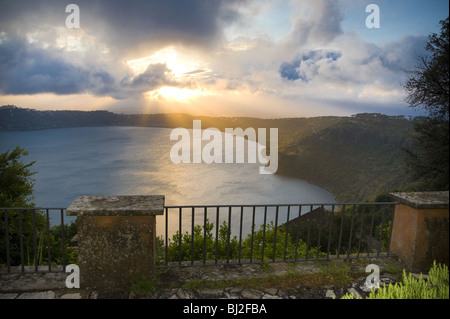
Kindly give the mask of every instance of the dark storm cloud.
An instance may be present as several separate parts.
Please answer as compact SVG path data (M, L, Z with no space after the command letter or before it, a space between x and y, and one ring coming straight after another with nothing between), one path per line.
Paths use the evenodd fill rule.
M83 32L107 50L110 61L115 61L116 65L95 63L103 58L92 48L81 54L79 60L73 62L74 53L69 59L63 50L57 46L58 31L71 32L65 26L65 21L69 13L64 12L68 3L57 0L22 1L0 0L0 92L4 94L19 94L50 93L63 94L90 93L101 96L106 95L121 98L141 93L171 82L168 76L169 71L165 65L152 65L141 75L134 77L119 65L131 57L148 56L165 45L177 44L207 48L222 39L221 25L240 18L234 6L245 1L205 0L179 0L163 1L135 0L131 1L117 0L80 0L74 1L80 8L80 25ZM30 41L28 36L33 33L39 36L38 40ZM112 67L120 71L112 72Z
M379 56L383 66L394 71L412 70L419 62L418 57L426 55L425 47L427 42L427 36L405 36L397 41L386 44L382 49Z
M142 93L159 87L165 84L175 84L171 77L171 73L165 64L151 64L145 72L135 77L128 75L117 81L108 71L97 68L89 68L85 66L67 61L56 55L51 54L47 51L38 47L16 40L14 41L6 41L0 44L0 93L16 95L24 94L51 93L62 95L66 94L89 93L98 96L110 96L120 99L138 95Z
M53 54L35 46L26 43L17 39L4 41L0 45L0 92L6 94L25 94L44 93L69 94L90 92L96 95L102 95L110 92L113 86L114 80L110 74L103 70L89 69L79 65L72 64Z
M122 79L120 83L120 90L117 90L117 93L112 96L118 99L124 98L132 96L137 96L145 92L156 89L165 85L177 86L178 84L174 81L172 76L171 71L165 64L158 63L156 64L151 64L147 67L146 71L134 77L130 76L127 76Z
M179 44L201 46L209 46L222 38L222 25L240 19L235 5L246 1L214 0L172 0L168 1L154 0L78 0L73 2L79 6L81 28L96 37L111 49L112 53L121 54L138 49L147 49L169 44ZM0 30L14 32L19 29L31 31L37 26L65 26L65 19L70 14L65 12L65 7L68 3L55 0L25 1L19 1L1 0Z
M328 43L343 33L341 23L344 17L339 2L336 0L304 0L294 3L300 8L304 15L299 15L294 21L293 30L289 38L291 46L301 46L312 42L322 44Z

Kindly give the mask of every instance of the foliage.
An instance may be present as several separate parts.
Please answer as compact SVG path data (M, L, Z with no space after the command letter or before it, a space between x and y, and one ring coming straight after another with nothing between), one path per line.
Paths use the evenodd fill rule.
M421 56L415 70L407 72L408 78L405 87L408 95L406 100L413 108L423 108L428 113L428 117L415 121L416 141L414 147L404 147L407 158L407 163L412 172L412 176L418 181L418 190L426 191L441 190L448 190L449 172L449 85L450 77L449 54L449 18L440 22L441 34L430 34L426 48L429 56Z
M386 225L380 224L376 226L375 233L375 237L377 238L381 238L381 250L383 251L387 251L389 243L390 235L392 227L392 222L390 219L389 221Z
M39 211L27 211L6 210L1 211L2 219L0 222L0 264L7 264L6 253L6 244L5 221L7 218L8 222L8 236L10 256L10 263L13 265L21 264L21 246L20 235L22 231L22 235L23 258L26 265L34 265L37 256L41 255L42 251L38 249L36 257L34 253L34 233L36 228L36 237L37 247L42 247L44 242L43 231L45 229L46 221L45 216Z
M316 247L307 247L307 243L301 239L295 240L285 229L284 224L277 228L276 228L272 221L264 227L262 224L259 230L254 232L253 241L250 233L243 242L243 254L244 258L253 258L259 260L271 260L282 259L293 260L297 258L307 258L307 252L309 257L315 257L318 251Z
M449 72L449 17L447 19L440 21L441 27L441 32L439 35L435 33L429 36L428 42L426 48L429 54L428 56L421 56L415 70L407 72L409 77L405 85L405 88L408 94L406 101L413 107L424 108L432 118L440 118L448 120L449 116L450 79Z
M407 275L405 270L403 270L403 278L402 282L394 284L389 284L389 286L383 286L377 289L372 289L369 295L366 299L449 299L449 275L448 266L440 264L436 264L435 260L430 270L426 279L424 279L422 275L417 279L413 277L411 273ZM341 299L353 299L353 295L348 293Z
M23 164L22 157L29 154L18 146L14 150L0 154L0 208L19 207L33 207L32 196L34 181L31 177L37 172L31 172L30 168L36 162L31 162L27 164ZM12 264L19 264L21 259L20 248L20 230L22 230L23 238L23 254L24 262L28 264L33 264L35 260L34 251L33 233L35 224L37 229L44 229L46 222L44 215L39 211L34 211L28 214L24 211L10 210L0 210L0 264L6 264L6 244L5 221L8 220L8 240L10 244L10 256ZM38 231L36 240L42 241L42 233Z
M207 289L222 289L229 287L263 290L273 288L284 290L296 290L299 286L308 287L315 289L320 289L328 285L341 287L350 284L353 279L350 267L345 264L338 264L329 262L326 266L318 265L317 271L307 272L292 267L281 274L273 273L269 271L263 276L239 278L235 279L217 280L208 280L190 279L183 284L183 288L196 290ZM267 267L271 267L263 263Z
M390 236L391 224L388 220L393 213L393 208L383 207L376 205L355 205L344 207L334 213L322 208L323 212L315 217L308 218L308 213L300 220L295 220L287 225L287 230L292 236L295 239L299 238L309 243L318 247L320 252L335 255L380 252L386 252Z
M23 257L24 265L32 266L36 265L57 265L77 263L78 256L78 252L75 245L71 240L77 233L76 222L64 226L64 228L59 225L55 225L47 229L47 220L44 212L38 211L22 211L19 216L19 212L10 210L5 212L8 216L8 225L10 260L10 264L14 266L22 264L20 241L20 220L22 220L22 225ZM5 228L0 229L0 265L7 265L7 257L5 235ZM33 232L33 222L36 226ZM64 237L64 246L63 243L63 235Z
M397 117L378 114L358 114L352 117L342 118L339 122L316 133L297 139L293 139L291 143L280 147L278 173L299 178L324 188L336 196L336 200L340 202L350 202L372 200L377 194L390 192L406 187L411 181L407 179L403 148L412 145L413 122L403 117Z
M174 234L168 244L168 253L167 258L169 262L208 260L213 260L217 257L218 260L231 260L240 258L263 261L273 259L287 259L302 258L306 257L307 248L305 242L301 240L294 242L291 235L285 231L284 227L275 228L273 221L265 226L263 224L259 229L250 234L239 243L237 236L231 236L230 229L225 221L221 224L219 229L218 238L214 238L212 232L214 225L208 221L204 227L198 225L194 227L194 237L186 231L181 237L178 231ZM315 256L317 251L315 247L309 247L310 256ZM157 251L163 252L162 246ZM161 246L164 243L160 240L158 240ZM161 256L157 259L161 262Z
M54 265L63 263L62 227L57 225L47 229L47 218L45 212L40 210L25 209L21 210L0 210L0 265L7 265L7 251L6 228L8 232L9 256L11 265L22 265L22 257L24 265L41 265L50 263ZM29 153L17 146L13 151L0 154L0 208L25 208L34 207L32 194L35 180L31 178L36 172L30 171L31 167L35 162L24 164L21 158ZM77 262L77 252L70 240L76 233L76 223L64 226L65 245L64 245L66 264Z
M415 120L415 133L416 145L413 147L409 147L402 148L406 155L406 163L410 174L416 182L413 186L415 191L437 191L448 190L449 184L449 124L448 120L443 120L432 118L422 118Z
M138 295L145 296L151 295L151 294L155 293L158 289L158 285L156 279L154 278L149 277L145 276L142 276L138 277L132 278L131 291L132 292Z
M31 172L30 167L36 162L31 162L27 164L24 164L21 159L24 155L25 157L29 153L19 147L16 147L13 151L0 154L0 207L31 207L33 206L31 202L34 183L34 179L30 178L37 172Z
M393 206L369 205L371 204L343 207L336 211L328 211L322 207L320 211L315 210L298 218L293 219L276 227L273 221L265 225L260 225L258 229L253 225L252 231L245 237L240 240L235 236L231 236L230 230L225 220L220 226L217 238L213 236L214 224L207 220L205 226L195 225L193 235L187 231L182 235L177 231L167 243L167 262L174 262L212 260L231 260L242 259L262 261L279 260L315 259L332 255L362 254L387 251L391 230L391 224L390 220L393 214ZM165 250L163 238L157 238L157 262L162 263L165 259Z
M51 258L51 263L54 265L59 265L63 264L63 256L65 257L64 264L77 264L78 257L78 253L75 242L72 242L72 240L77 233L77 225L75 221L63 227L60 225L54 225L49 229L49 233L50 237L48 239L50 243L49 249ZM41 258L41 264L48 264L48 258ZM64 235L64 246L63 243L63 233ZM64 250L64 255L63 254L63 248ZM47 241L47 236L45 238Z

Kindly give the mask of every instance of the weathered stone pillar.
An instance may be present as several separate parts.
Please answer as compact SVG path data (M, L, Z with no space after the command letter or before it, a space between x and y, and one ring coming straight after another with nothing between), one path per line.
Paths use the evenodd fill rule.
M432 265L434 260L441 263L449 264L449 191L445 192L429 192L395 193L390 194L400 203L396 207L393 224L390 252L398 257L410 271L416 271L427 272Z
M163 215L164 196L82 196L76 199L66 210L67 216L77 216L78 240L78 265L80 269L80 288L115 289L124 289L129 288L133 277L138 277L151 274L155 265L156 215Z

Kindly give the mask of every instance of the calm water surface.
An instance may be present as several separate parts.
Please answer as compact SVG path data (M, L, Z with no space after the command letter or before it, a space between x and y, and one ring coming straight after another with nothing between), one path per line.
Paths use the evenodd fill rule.
M335 203L334 196L325 190L300 180L276 175L259 175L259 163L253 164L173 164L170 158L170 149L177 142L169 140L171 129L161 128L115 127L86 127L36 131L12 132L0 132L0 154L17 146L24 148L30 154L22 159L26 162L37 161L31 168L38 173L33 177L37 180L34 188L35 204L44 207L68 207L79 195L127 195L138 194L165 195L167 205L252 204Z

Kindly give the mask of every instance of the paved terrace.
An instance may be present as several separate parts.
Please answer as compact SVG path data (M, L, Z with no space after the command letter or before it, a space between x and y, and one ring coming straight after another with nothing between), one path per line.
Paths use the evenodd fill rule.
M357 293L364 297L368 291L365 287L365 278L369 274L365 272L366 265L375 264L380 267L380 280L385 283L395 282L401 279L401 271L404 267L396 258L390 258L372 258L354 259L348 262L341 260L315 261L306 261L300 262L295 265L284 263L270 263L263 266L258 264L178 267L163 268L158 270L158 283L160 287L155 293L147 296L141 296L129 291L102 291L86 289L69 289L65 287L66 273L54 273L4 274L0 275L0 299L141 299L279 299L324 299L339 298L348 292L355 294ZM338 266L347 263L350 267L352 275L358 277L351 283L344 287L329 285L313 288L297 283L283 290L273 287L257 290L250 287L235 287L195 289L182 288L184 284L190 281L213 281L236 280L248 278L260 278L285 274L290 271L310 274L320 271L321 267Z

